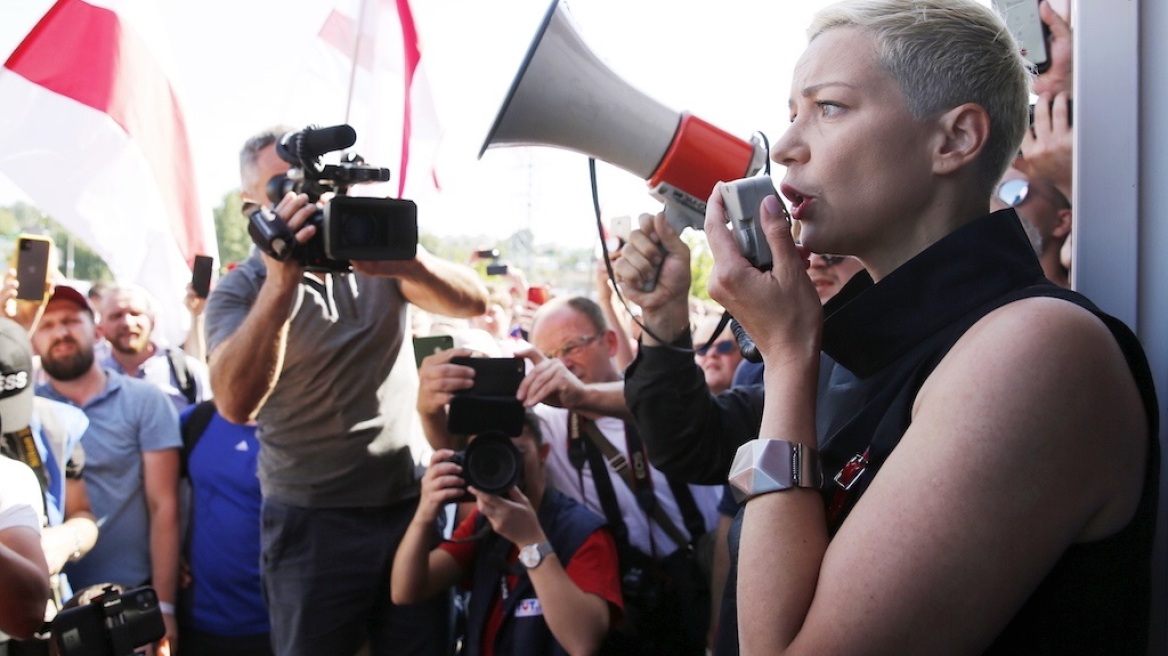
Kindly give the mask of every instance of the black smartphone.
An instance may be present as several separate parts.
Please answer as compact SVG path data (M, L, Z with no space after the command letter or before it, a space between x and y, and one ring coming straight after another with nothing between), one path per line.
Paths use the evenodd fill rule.
M456 357L451 359L451 363L471 367L475 370L474 384L470 389L462 390L455 393L479 397L514 397L525 374L525 359L516 357L504 358L465 357Z
M1050 34L1049 28L1041 19L1039 12L1039 0L992 0L993 7L1001 16L1022 49L1023 55L1039 74L1045 72L1050 65L1048 42Z
M191 283L196 295L200 298L207 298L210 291L210 286L212 275L214 258L204 255L196 255L194 261Z
M53 243L52 238L36 235L19 235L17 242L17 258L16 263L18 290L15 298L39 302L44 301L49 270L49 258Z
M447 427L450 432L462 435L473 435L491 431L498 431L508 436L513 437L520 435L524 426L525 410L522 403L513 397L462 395L457 394L450 400L447 423Z
M112 587L91 602L77 607L62 610L51 623L51 636L61 656L102 656L115 653L113 645L120 647L117 653L138 653L130 650L161 640L165 635L165 623L154 588L145 586L118 593Z
M451 349L454 345L453 336L449 335L430 335L424 336L414 337L412 341L415 357L417 367L420 367L423 359L428 356L443 350Z

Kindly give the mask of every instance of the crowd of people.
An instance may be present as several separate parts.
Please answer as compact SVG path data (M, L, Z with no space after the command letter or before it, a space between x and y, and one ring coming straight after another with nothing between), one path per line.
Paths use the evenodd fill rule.
M0 302L0 632L0 655L50 654L47 621L106 587L154 589L161 622L157 653L224 656L350 654L1143 653L1146 648L1158 464L1156 402L1143 352L1132 332L1071 290L1071 30L1067 19L1042 1L1041 16L1050 29L1050 69L1033 78L998 16L974 0L848 0L818 13L794 76L788 128L769 153L786 177L761 208L772 269L751 267L728 231L718 188L710 196L704 229L714 258L707 301L691 298L691 250L662 215L646 216L597 272L590 294L562 294L529 283L518 269L490 278L419 249L411 260L352 261L352 271L313 267L257 249L202 298L186 289L193 333L181 347L161 342L156 300L133 284L79 288L51 280L41 301L18 301L10 274ZM288 127L274 126L249 139L240 152L242 197L252 210L285 223L299 244L319 237L309 219L318 208L304 193L268 198L268 182L290 170L275 146ZM477 356L520 363L505 393L480 395ZM513 475L496 489L474 477L474 453ZM732 316L756 349L747 351L727 322Z

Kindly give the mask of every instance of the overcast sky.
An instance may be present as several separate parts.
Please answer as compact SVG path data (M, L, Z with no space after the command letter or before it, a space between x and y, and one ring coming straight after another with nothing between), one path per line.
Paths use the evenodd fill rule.
M444 135L438 156L442 193L418 200L421 231L442 235L478 233L500 239L524 227L534 230L536 241L588 246L595 240L586 157L552 148L491 149L480 161L477 153L550 1L415 0L413 4L426 66ZM821 1L779 2L760 0L574 0L567 5L587 45L624 79L671 109L689 111L744 139L761 130L773 141L784 129L791 68L805 44L804 29ZM299 116L287 105L297 86L306 44L312 43L330 4L319 0L159 0L173 56L174 73L194 141L200 189L207 211L238 183L237 152L242 141L257 130L279 121L320 122ZM601 166L600 196L607 216L658 210L641 179L614 168ZM0 53L6 57L50 5L51 0L3 0L5 20L0 21ZM0 181L0 204L21 197L7 181Z

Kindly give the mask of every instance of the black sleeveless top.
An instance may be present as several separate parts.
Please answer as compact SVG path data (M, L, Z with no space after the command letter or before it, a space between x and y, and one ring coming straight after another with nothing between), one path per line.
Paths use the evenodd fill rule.
M823 350L852 375L832 375L820 396L817 420L824 471L828 480L823 493L828 504L839 497L831 478L856 456L868 452L869 463L847 495L841 522L910 425L912 404L923 382L953 345L980 318L1011 301L1036 296L1061 298L1091 311L1108 326L1123 351L1143 399L1148 418L1150 447L1141 499L1134 518L1124 529L1106 539L1070 546L986 654L1141 654L1146 652L1150 593L1150 558L1155 525L1159 466L1157 403L1147 362L1136 337L1119 321L1105 314L1078 293L1059 288L1045 279L1015 212L1011 208L974 221L941 240L876 284L862 271L825 306Z

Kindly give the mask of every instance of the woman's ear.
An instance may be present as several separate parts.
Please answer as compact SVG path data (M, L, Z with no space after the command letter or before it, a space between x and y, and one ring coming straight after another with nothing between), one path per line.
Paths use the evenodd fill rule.
M951 174L972 163L978 158L990 135L990 119L985 109L976 103L965 103L943 113L937 120L937 136L934 152L933 172L940 175Z

